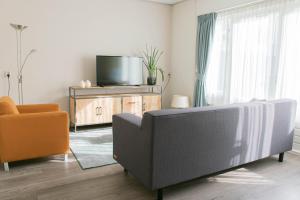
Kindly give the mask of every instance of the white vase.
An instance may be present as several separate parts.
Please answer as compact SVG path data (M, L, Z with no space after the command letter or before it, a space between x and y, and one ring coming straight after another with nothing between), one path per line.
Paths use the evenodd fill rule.
M87 80L85 82L85 87L87 88L91 88L91 81Z
M83 80L81 80L79 85L81 88L85 88L86 86L86 82Z

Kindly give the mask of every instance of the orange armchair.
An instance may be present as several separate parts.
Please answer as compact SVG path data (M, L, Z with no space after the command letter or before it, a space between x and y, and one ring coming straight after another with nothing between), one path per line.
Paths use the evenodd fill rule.
M5 113L0 115L0 162L5 164L4 165L5 170L9 171L8 162L36 158L59 154L63 154L67 155L69 148L69 137L68 114L65 112L59 111L59 107L55 104L33 105L29 105L15 106L13 102L8 97L2 97L0 99L0 114L3 108L3 103L7 106L14 106L18 109L10 113L7 108ZM11 103L6 104L7 101ZM1 105L2 100L2 107Z

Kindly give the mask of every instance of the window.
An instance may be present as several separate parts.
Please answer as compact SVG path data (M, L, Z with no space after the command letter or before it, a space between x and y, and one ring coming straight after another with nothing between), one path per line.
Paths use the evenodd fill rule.
M219 13L217 18L215 30L214 41L210 53L206 82L207 100L209 104L223 104L248 101L254 98L261 99L288 98L296 99L300 106L300 8L300 4L298 0L272 0L241 8ZM300 107L298 106L297 124L300 125Z

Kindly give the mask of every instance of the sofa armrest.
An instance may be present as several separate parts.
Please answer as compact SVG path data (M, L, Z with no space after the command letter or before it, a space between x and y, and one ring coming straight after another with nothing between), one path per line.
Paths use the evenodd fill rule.
M113 115L113 121L112 125L113 129L113 133L114 153L114 157L117 161L121 157L120 153L127 153L127 150L130 150L136 148L137 144L141 138L141 118L136 116L132 114L125 113L123 114Z
M0 116L0 143L1 161L12 161L33 158L50 155L61 154L68 151L69 147L69 139L68 116L67 112L47 112L43 113L35 113L16 115L12 115Z
M129 126L137 128L141 128L142 118L132 114L126 113L121 113L123 114L114 115L113 118L113 123L115 120L115 123L119 122L127 124Z
M132 174L137 177L146 186L150 189L151 183L151 159L150 155L151 155L150 139L151 135L146 132L148 130L143 130L141 118L131 114L121 114L113 116L113 149L114 159Z
M18 105L17 108L18 109L20 113L35 113L48 112L52 112L59 111L59 105L57 104L29 104L27 105Z

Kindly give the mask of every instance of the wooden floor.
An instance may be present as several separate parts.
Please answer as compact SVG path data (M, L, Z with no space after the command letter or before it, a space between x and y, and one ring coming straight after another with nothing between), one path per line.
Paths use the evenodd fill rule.
M86 170L81 170L73 156L70 156L68 163L61 161L62 157L56 157L53 159L45 159L14 163L12 164L10 173L4 172L0 166L0 200L10 199L37 200L96 200L155 200L155 193L147 190L132 176L124 174L122 168L118 165L114 165L98 168ZM252 163L235 170L214 177L198 179L193 181L168 188L164 191L164 196L166 200L265 200L300 200L300 156L289 152L285 157L285 161L282 163L277 162L277 157L267 159Z

